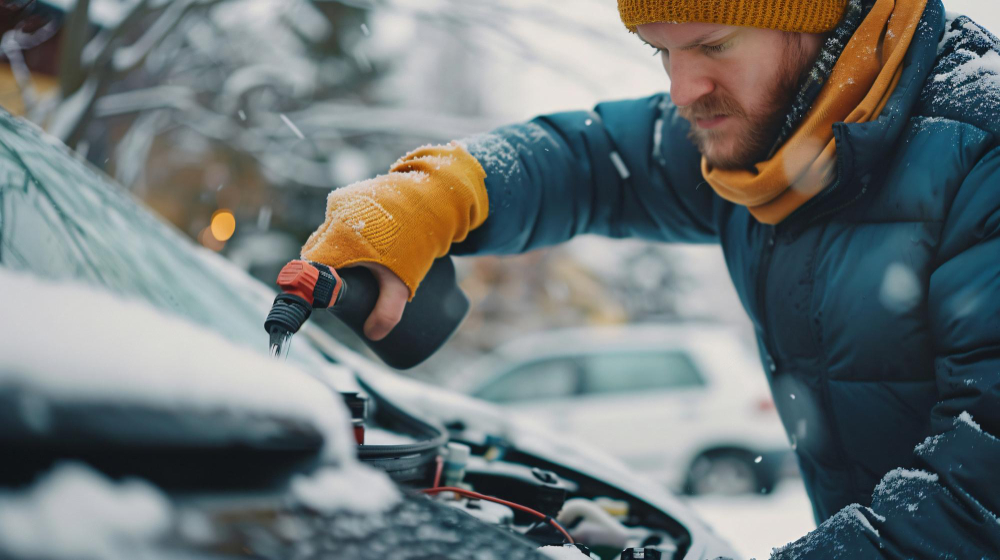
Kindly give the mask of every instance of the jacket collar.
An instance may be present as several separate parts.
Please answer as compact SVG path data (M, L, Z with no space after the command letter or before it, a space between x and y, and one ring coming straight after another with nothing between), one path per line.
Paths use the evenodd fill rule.
M920 93L933 68L939 41L945 29L945 11L941 0L929 0L905 59L900 80L879 117L867 123L835 123L834 128L837 153L837 178L831 187L810 201L786 220L787 227L781 229L797 230L862 198L882 182L876 180L887 158L895 148L913 110L919 99Z

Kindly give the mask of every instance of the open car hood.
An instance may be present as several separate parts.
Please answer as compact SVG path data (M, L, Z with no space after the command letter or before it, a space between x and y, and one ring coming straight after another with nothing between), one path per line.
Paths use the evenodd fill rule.
M407 378L353 351L317 328L305 330L305 335L323 351L354 372L363 384L369 386L414 416L449 427L454 435L474 443L481 443L489 436L498 437L521 452L603 482L667 514L682 524L691 534L691 547L685 555L686 559L738 558L739 554L697 516L693 510L658 484L631 471L623 463L579 440L553 434L545 427L517 418L488 402ZM345 375L344 368L330 372L340 377L327 380L341 391L360 390L361 384Z

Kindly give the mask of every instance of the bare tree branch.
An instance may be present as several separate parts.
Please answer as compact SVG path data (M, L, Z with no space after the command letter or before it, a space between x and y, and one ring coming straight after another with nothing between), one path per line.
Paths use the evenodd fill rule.
M89 15L90 0L78 0L67 16L63 25L63 36L61 40L59 58L59 84L63 97L67 97L76 92L86 79L81 63L81 55L87 40L91 25Z

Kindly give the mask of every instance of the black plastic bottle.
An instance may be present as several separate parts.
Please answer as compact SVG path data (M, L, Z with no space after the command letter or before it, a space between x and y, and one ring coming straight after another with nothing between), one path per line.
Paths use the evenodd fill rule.
M371 271L362 267L353 267L336 270L321 264L298 260L290 262L279 275L278 284L282 291L276 298L264 326L271 338L271 354L281 357L287 347L290 336L299 330L314 308L326 308L358 335L383 362L396 369L406 369L416 366L432 355L452 336L468 313L470 302L458 286L453 262L449 256L436 259L412 300L407 303L400 321L385 339L373 342L364 335L363 326L374 307L379 294L378 283Z

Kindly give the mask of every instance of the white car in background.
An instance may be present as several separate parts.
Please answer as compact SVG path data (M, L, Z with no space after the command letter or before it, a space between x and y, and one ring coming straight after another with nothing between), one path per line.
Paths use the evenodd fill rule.
M640 325L571 329L536 334L502 345L479 369L494 372L467 392L473 396L502 405L516 417L530 419L555 431L583 440L613 455L646 476L689 494L769 493L783 473L795 472L789 441L776 412L761 366L734 330L725 327L693 323L666 325Z

